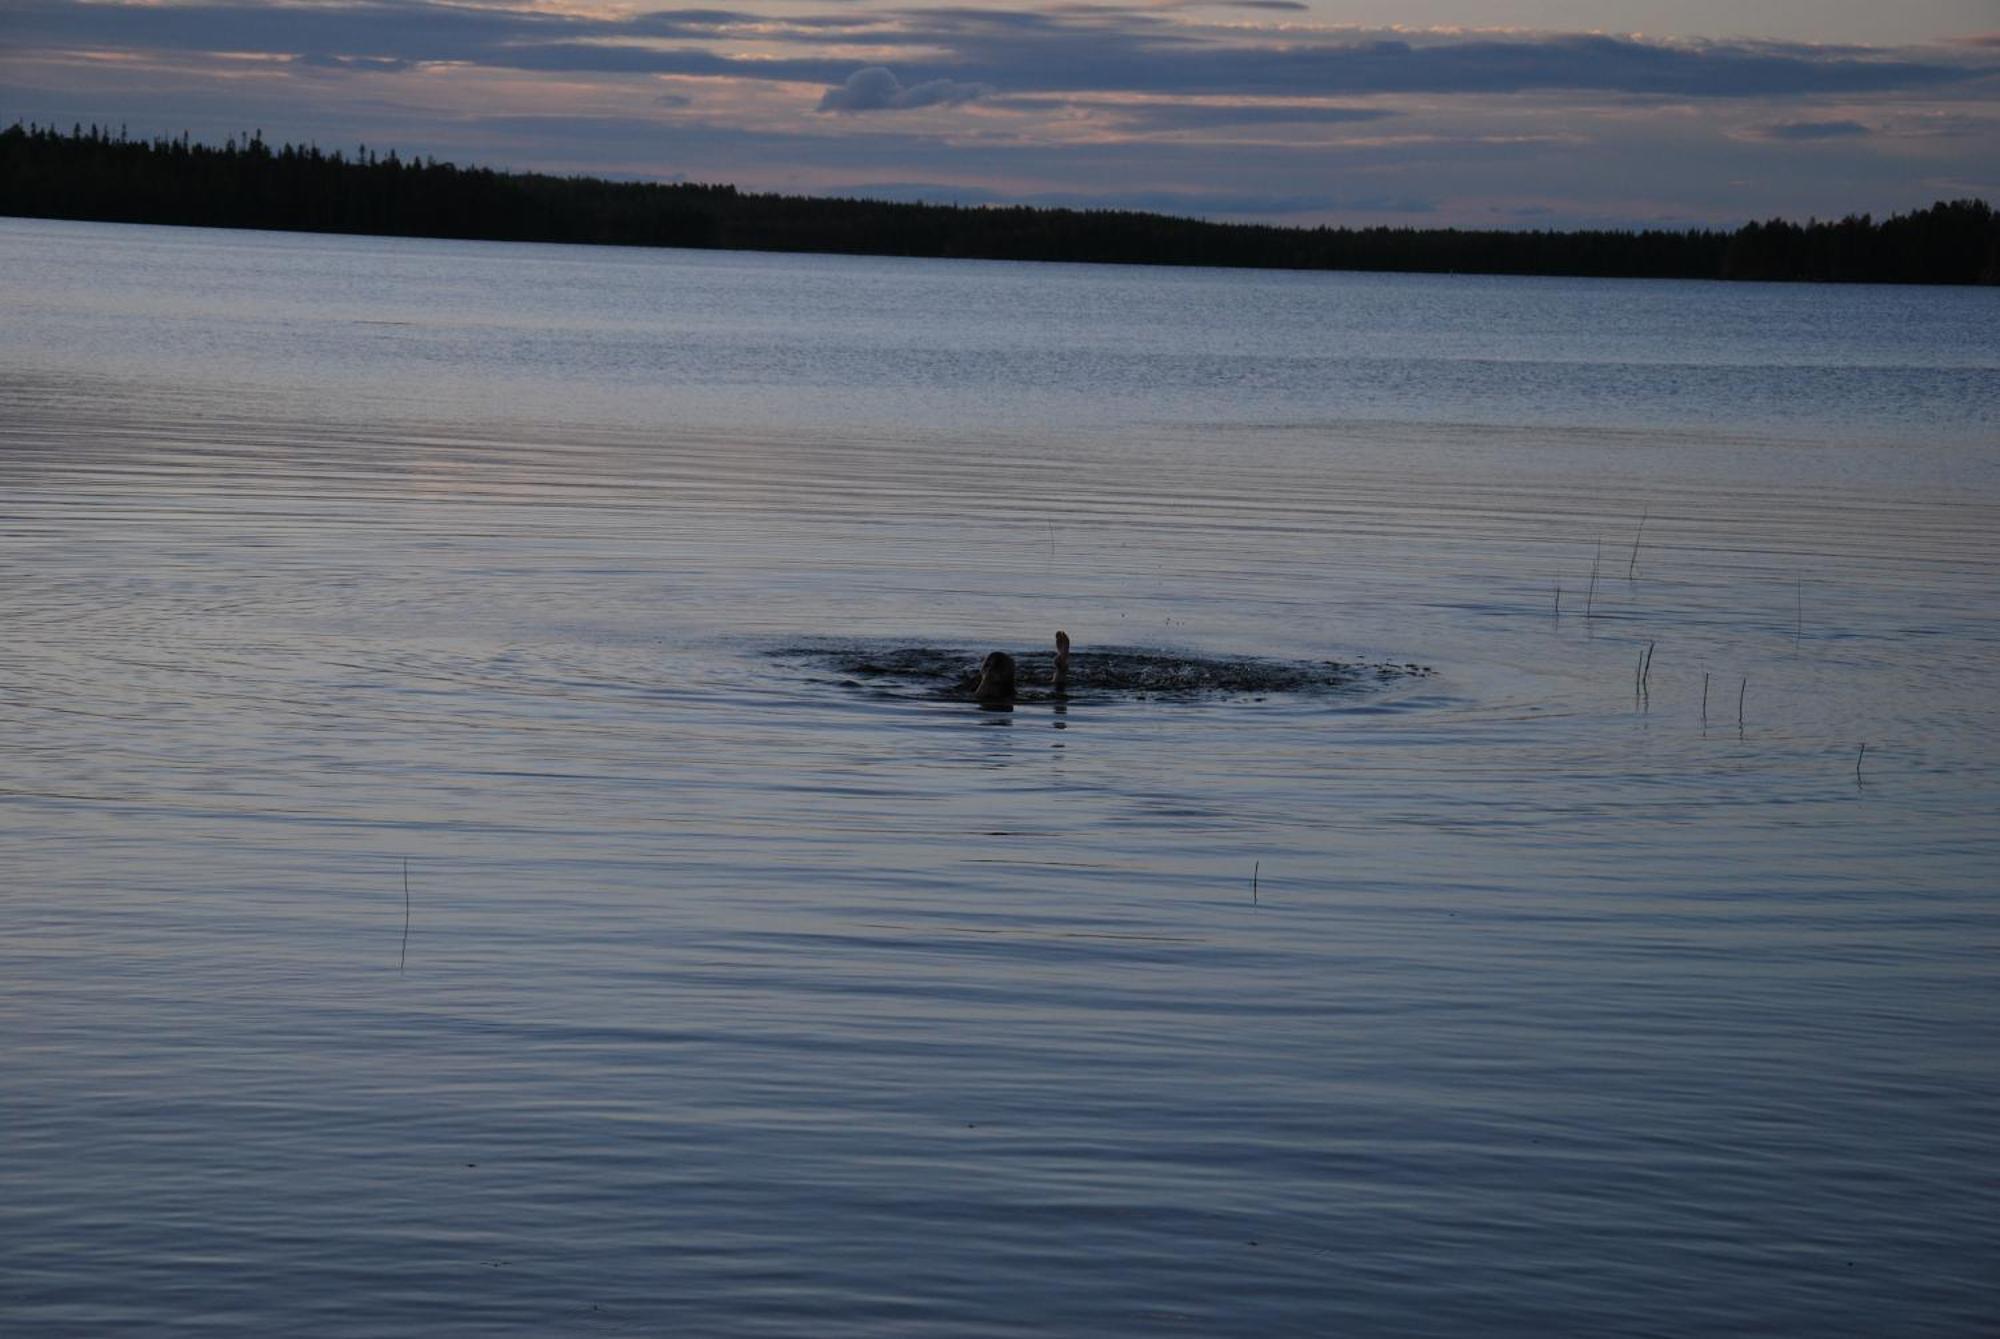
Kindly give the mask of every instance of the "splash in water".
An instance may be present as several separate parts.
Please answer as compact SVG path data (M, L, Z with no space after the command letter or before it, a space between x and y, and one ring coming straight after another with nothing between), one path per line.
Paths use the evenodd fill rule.
M785 648L772 655L815 663L841 675L852 686L877 688L901 694L983 702L1130 697L1208 699L1255 698L1273 695L1324 696L1430 676L1433 672L1428 666L1324 660L1293 661L1111 646L1072 653L1067 634L1059 634L1055 650L994 651L986 654L964 647L894 646L859 644Z

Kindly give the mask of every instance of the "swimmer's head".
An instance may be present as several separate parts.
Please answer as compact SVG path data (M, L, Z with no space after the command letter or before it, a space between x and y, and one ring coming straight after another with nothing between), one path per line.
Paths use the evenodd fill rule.
M1010 701L1016 696L1016 668L1014 659L1004 651L993 651L986 656L981 666L979 679L973 693L975 700L982 702L997 702Z

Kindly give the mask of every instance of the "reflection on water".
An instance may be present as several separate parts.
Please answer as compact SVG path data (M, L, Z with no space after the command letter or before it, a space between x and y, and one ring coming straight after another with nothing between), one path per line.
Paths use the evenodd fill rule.
M1990 388L1917 409L1940 365L1991 378L1995 323L1952 330L1949 358L1901 322L1875 340L1827 307L1822 360L1903 389L1824 410L1755 359L1716 371L1793 407L1787 433L1592 420L1590 396L1484 428L1408 389L1390 417L1332 419L1254 384L1138 426L1116 408L1191 360L1173 325L1256 340L1269 278L1106 276L1138 345L1090 414L1002 412L1026 387L973 372L995 347L1079 373L1103 343L1056 318L1043 269L733 257L703 261L720 323L780 325L796 303L852 314L857 275L948 295L923 316L944 399L909 390L883 327L827 321L768 363L721 341L660 356L710 380L610 410L615 368L536 415L544 383L514 374L632 285L632 259L542 248L506 303L491 248L141 232L7 224L9 256L83 237L106 278L70 312L21 300L0 385L0 1029L6 1315L26 1333L1374 1333L1972 1333L1987 1319L1999 1195L1981 1178L2000 1120L1992 998L2000 566ZM1000 646L1038 683L1057 626L1098 688L989 713L939 691ZM1437 325L1436 355L1539 357L1532 339L1481 334L1477 318ZM365 385L387 339L428 356L429 401ZM1702 316L1645 288L1664 343L1700 345ZM181 349L149 353L109 313L146 309ZM1639 311L1615 352L1650 367ZM1223 675L1162 700L1155 674ZM398 306L383 271L431 286ZM4 280L32 298L54 261ZM743 380L732 421L718 369ZM1572 385L1543 365L1515 385Z

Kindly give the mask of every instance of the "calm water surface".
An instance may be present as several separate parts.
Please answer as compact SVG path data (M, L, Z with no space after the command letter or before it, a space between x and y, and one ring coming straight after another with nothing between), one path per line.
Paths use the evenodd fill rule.
M498 246L0 222L0 1327L20 1335L1974 1334L1998 1323L2000 639L2000 293L1173 271ZM1322 697L1092 698L1001 713L852 680L833 662L855 647L1041 648L1058 625L1090 647L1428 664L1438 673Z

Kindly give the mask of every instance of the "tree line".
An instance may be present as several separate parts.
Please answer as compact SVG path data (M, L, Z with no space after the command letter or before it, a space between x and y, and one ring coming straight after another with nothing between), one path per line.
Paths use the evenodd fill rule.
M627 182L470 168L361 147L352 154L289 144L273 148L257 131L213 146L181 137L144 139L94 126L69 129L17 124L0 133L0 215L177 225L469 239L938 257L1268 268L1842 282L1985 284L2000 282L2000 218L1983 200L1953 200L1878 221L1866 215L1800 224L1777 219L1728 230L1489 230L1227 224L1134 211L946 205L748 193L727 185Z

